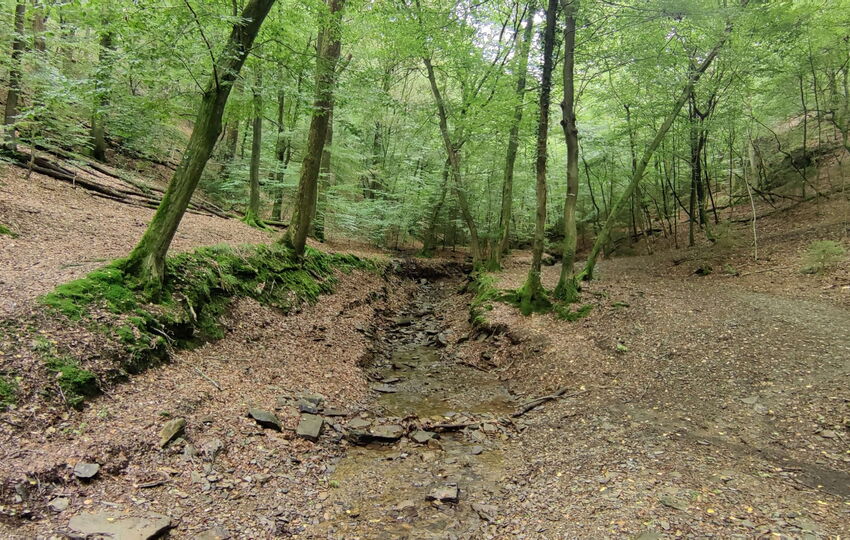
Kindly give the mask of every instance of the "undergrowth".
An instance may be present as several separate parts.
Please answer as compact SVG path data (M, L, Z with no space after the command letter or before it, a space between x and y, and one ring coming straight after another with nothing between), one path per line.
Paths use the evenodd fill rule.
M121 270L121 259L78 280L59 286L39 300L49 309L81 322L117 343L124 353L119 368L120 375L137 372L166 357L168 347L189 347L208 340L221 338L224 334L220 319L233 298L252 298L265 305L289 311L305 303L315 303L321 294L332 292L336 283L335 270L347 272L355 269L378 270L376 263L352 255L323 253L309 248L300 263L290 250L280 245L260 245L235 248L224 246L207 247L168 258L166 265L166 277L161 296L154 302L139 282ZM51 358L42 354L49 369L62 373L61 379L86 383L84 374L74 372L72 364L60 363L58 355ZM87 397L80 389L72 389L76 395ZM104 317L104 311L113 315Z
M14 405L16 401L17 383L14 379L10 379L4 376L0 376L0 410L1 410L10 405Z
M13 238L17 237L17 234L4 224L0 223L0 236L4 235L9 236Z
M517 291L503 291L496 287L497 278L493 275L485 272L479 272L472 275L472 281L469 288L474 295L470 305L470 321L475 326L484 326L488 324L486 312L493 310L493 303L499 301L509 304L517 308L525 315L533 313L552 313L561 320L575 321L587 316L594 307L590 304L582 305L573 311L571 303L561 301L541 288L541 292L546 296L544 301L539 300L529 304L527 300L528 295L521 289Z
M59 393L65 402L72 407L80 407L86 399L100 394L100 389L96 375L92 372L81 367L76 359L68 355L60 354L55 345L43 337L39 336L33 342L33 349L43 360L48 371L55 375Z

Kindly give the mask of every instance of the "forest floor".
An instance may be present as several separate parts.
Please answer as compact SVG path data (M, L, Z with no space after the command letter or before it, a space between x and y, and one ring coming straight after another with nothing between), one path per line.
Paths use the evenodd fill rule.
M416 270L380 276L363 272L341 276L337 292L289 316L246 299L235 302L227 316L225 337L174 357L110 389L80 411L28 401L0 415L0 486L0 537L47 538L115 527L135 528L142 539L166 529L173 538L602 538L751 537L833 538L850 534L850 266L845 263L817 275L801 275L803 253L814 239L847 240L846 201L833 198L759 220L759 261L753 260L746 222L734 227L719 244L601 261L599 279L587 285L581 297L593 307L589 316L571 324L548 315L520 316L513 307L496 302L485 327L472 328L463 277L442 260L422 261ZM25 187L19 170L10 168L0 184L0 220L19 236L0 236L0 318L10 323L37 308L36 297L129 251L152 211L103 199L35 174ZM272 236L231 220L189 214L178 235L179 250L214 243L268 242ZM325 429L316 443L296 436L302 408L318 400L321 393ZM527 272L528 253L516 253L499 276L499 287L517 288ZM276 413L282 430L264 428L245 414L250 406ZM161 449L160 429L177 417L187 420L181 437ZM563 388L566 394L514 418L523 403ZM91 481L74 478L79 463L98 463L101 469ZM29 350L3 351L3 369L29 355ZM544 280L551 287L559 267L545 267ZM693 273L708 264L715 270L707 276Z

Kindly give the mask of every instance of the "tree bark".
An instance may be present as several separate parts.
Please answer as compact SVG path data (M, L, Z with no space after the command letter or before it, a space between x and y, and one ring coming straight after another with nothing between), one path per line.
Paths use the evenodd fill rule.
M566 20L564 35L565 51L563 72L564 86L564 100L562 104L563 125L567 148L567 188L564 206L564 235L561 272L554 294L559 298L568 302L576 302L578 295L577 281L575 277L574 268L577 240L576 215L576 207L579 185L578 152L578 131L576 123L574 78L576 20L579 0L561 0Z
M498 244L491 255L491 269L495 270L501 268L502 257L508 252L510 237L510 227L512 216L513 190L513 180L515 163L519 144L519 129L522 121L527 80L527 66L531 43L533 35L534 15L536 11L536 2L532 1L527 6L527 19L519 47L516 64L517 76L515 95L516 102L509 134L501 198L501 204L499 224L499 237Z
M302 257L304 253L308 234L316 203L317 185L322 155L328 130L330 111L332 107L336 73L336 65L339 59L341 48L340 32L341 14L346 0L329 0L330 20L323 30L322 35L317 44L318 54L316 69L316 95L313 114L308 135L307 147L300 174L296 213L283 239L286 244L293 248L297 257Z
M203 94L193 130L182 159L171 180L157 211L142 238L123 265L126 272L139 278L150 292L158 295L164 279L165 257L170 245L220 133L222 114L231 90L259 31L275 0L249 0L238 21L234 25L226 45L213 66L213 75Z
M18 0L15 8L14 23L14 31L9 78L9 86L5 106L4 122L5 130L5 146L12 151L17 150L16 142L15 123L19 114L18 103L21 90L21 59L25 46L24 36L26 7L26 0Z
M263 227L260 212L260 195L259 174L262 146L262 120L263 114L261 74L258 70L253 91L253 105L252 140L249 173L249 202L244 221L249 225L255 227Z
M532 253L532 261L526 282L519 292L520 308L524 315L547 307L549 303L542 285L540 274L541 270L546 218L547 187L546 183L547 147L551 83L551 76L553 68L553 56L558 0L549 0L546 12L546 20L543 41L543 65L542 69L536 155L536 214Z
M109 104L109 93L108 89L112 68L114 52L113 33L109 26L111 22L107 14L102 22L103 26L99 46L99 57L95 77L96 88L90 135L92 140L92 155L97 161L106 162L106 147L105 128L106 110Z

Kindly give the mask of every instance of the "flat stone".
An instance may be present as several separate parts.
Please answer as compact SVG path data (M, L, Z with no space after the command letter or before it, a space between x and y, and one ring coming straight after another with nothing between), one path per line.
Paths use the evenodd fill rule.
M452 503L457 503L459 499L459 489L457 484L447 484L444 486L436 487L430 492L426 498L428 500Z
M680 499L675 498L671 496L662 496L658 498L662 505L678 510L684 511L688 509L688 504L684 501Z
M186 425L186 420L183 418L175 418L164 425L160 431L160 441L159 443L160 447L164 447L182 432Z
M325 408L322 413L323 416L332 417L341 417L348 416L349 412L342 409L332 408Z
M97 475L100 469L100 465L95 463L91 463L79 462L74 468L74 474L77 478L85 480L90 479Z
M428 441L436 436L436 433L428 431L421 430L417 430L410 435L410 438L414 441L418 443L423 444L427 443Z
M476 511L481 519L490 522L494 522L496 513L498 509L495 505L489 505L477 503L472 503L472 509Z
M483 446L477 445L470 448L469 453L472 455L480 455L484 450Z
M387 378L383 378L381 382L385 384L392 384L397 383L401 381L401 378L397 377L385 377Z
M835 431L831 430L823 430L820 432L820 436L824 438L828 438L831 439L836 438L837 434Z
M296 430L296 435L303 438L313 441L317 441L321 433L324 421L320 416L309 414L302 414Z
M656 531L646 530L632 537L635 540L660 540L664 537L662 534Z
M217 526L200 533L194 537L194 540L227 540L231 538L230 532L221 527Z
M359 430L369 427L372 423L371 421L361 418L354 418L347 423L347 426L351 429Z
M308 394L301 396L302 400L312 403L317 406L320 406L324 402L325 398L322 394Z
M382 425L374 426L370 431L371 437L380 442L392 442L397 440L403 436L405 432L405 428L403 426L395 424L389 424L387 425Z
M123 540L147 540L157 537L171 527L171 521L169 517L158 514L151 514L144 516L134 516L118 513L101 512L97 513L87 513L74 516L69 523L69 528L84 535L101 536Z
M272 413L261 409L253 408L248 409L248 416L254 419L260 426L278 431L282 431L282 427L277 417Z
M48 507L55 512L61 512L65 510L69 507L70 503L69 499L65 497L57 497L52 500L48 503Z
M310 401L303 398L299 399L297 404L299 412L311 414L318 414L320 409L318 405L311 401Z
M372 389L380 393L395 393L399 390L396 387L388 384L382 384L378 385L373 385Z
M749 396L751 397L742 398L741 400L744 404L751 405L755 404L758 400L758 396Z

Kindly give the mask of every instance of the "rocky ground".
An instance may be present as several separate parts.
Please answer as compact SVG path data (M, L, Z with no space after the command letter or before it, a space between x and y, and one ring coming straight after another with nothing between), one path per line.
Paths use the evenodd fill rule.
M111 389L81 411L62 410L52 415L22 407L0 415L0 476L7 489L0 501L0 536L12 538L48 538L134 530L141 539L163 534L175 538L620 538L734 537L838 538L850 534L850 273L846 261L816 275L800 274L806 248L814 239L846 239L845 200L798 208L760 222L760 258L754 261L744 222L719 245L669 251L656 242L655 254L602 261L599 277L582 292L582 302L593 306L589 316L571 324L548 315L520 316L513 307L496 302L485 327L472 328L464 278L439 260L401 266L386 276L361 273L342 277L337 292L289 316L242 299L230 309L224 339L190 350ZM134 228L104 233L70 208L87 195L36 177L35 188L63 192L39 213L55 212L56 238L72 238L74 252L45 259L51 229L25 211L29 200L19 187L0 185L15 196L0 205L21 236L0 238L5 264L0 275L11 295L4 308L14 316L34 307L36 295L98 266L97 259L124 254L135 239ZM258 241L264 235L229 219L203 218L229 242ZM120 224L130 214L143 221L150 212L100 200L86 212ZM500 288L517 288L527 271L528 253L516 253L498 278ZM203 243L206 224L187 227L184 248ZM551 288L559 268L546 266L544 280ZM108 247L93 242L98 235L115 239Z

